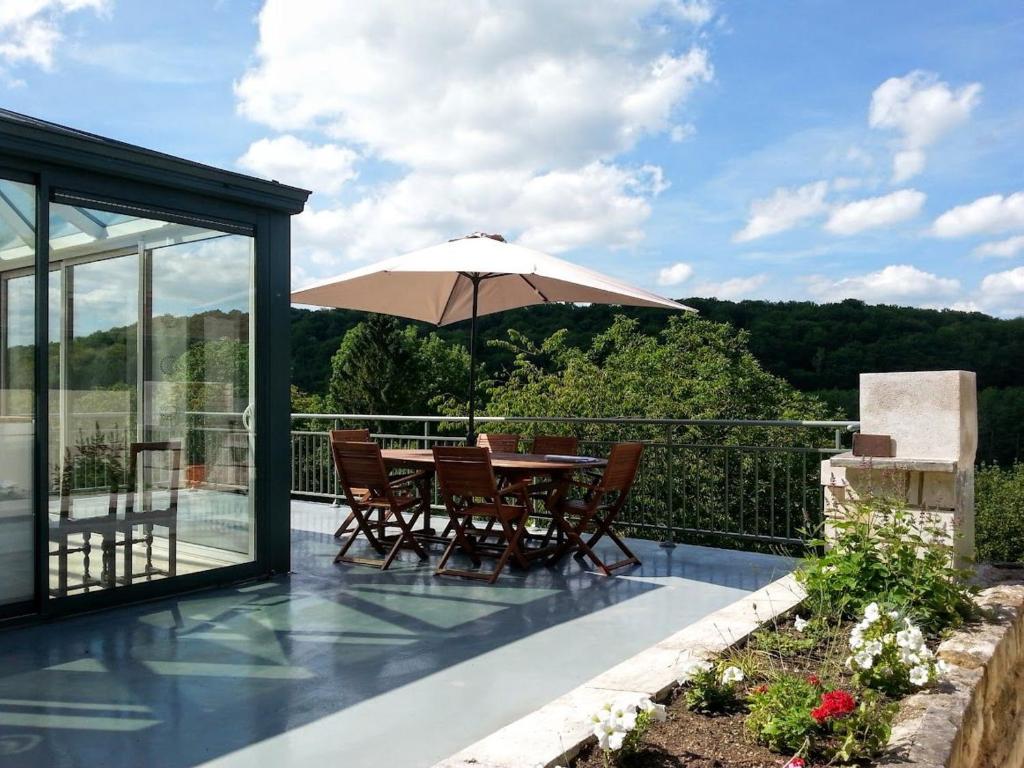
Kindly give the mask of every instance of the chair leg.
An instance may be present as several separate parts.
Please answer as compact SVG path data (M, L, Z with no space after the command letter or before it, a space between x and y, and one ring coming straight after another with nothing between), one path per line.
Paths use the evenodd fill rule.
M340 539L342 535L348 532L348 528L354 520L354 515L350 512L343 522L338 528L333 535L336 539Z
M480 567L482 563L481 559L475 547L465 533L466 522L460 521L461 514L451 514L451 525L455 534L453 539L446 548L435 570L435 575L457 575L472 578L483 578L483 574L474 574L464 571L457 571L447 568L447 563L456 550L460 549L466 553L476 567ZM467 519L471 516L465 515Z
M391 549L385 559L381 569L385 570L391 565L401 548L407 546L413 549L422 561L427 559L427 554L419 543L414 537L411 531L410 525L399 512L395 512L394 515L396 523L400 529L401 533L397 536Z

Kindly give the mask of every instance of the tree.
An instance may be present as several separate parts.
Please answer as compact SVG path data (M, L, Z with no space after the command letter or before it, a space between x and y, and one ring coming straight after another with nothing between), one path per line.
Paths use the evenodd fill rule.
M578 349L566 343L567 331L557 332L538 345L513 330L508 342L497 342L516 354L509 380L491 387L489 413L504 415L530 415L710 419L805 419L826 417L826 407L816 398L800 393L782 379L765 371L748 349L748 334L729 325L692 317L673 317L658 335L643 334L635 320L620 315L608 330L596 336L589 349Z
M434 333L422 337L417 328L389 316L371 315L345 333L331 363L331 375L328 389L330 406L342 413L411 415L434 414L443 402L453 409L464 398L468 380L469 355L464 347L446 342Z

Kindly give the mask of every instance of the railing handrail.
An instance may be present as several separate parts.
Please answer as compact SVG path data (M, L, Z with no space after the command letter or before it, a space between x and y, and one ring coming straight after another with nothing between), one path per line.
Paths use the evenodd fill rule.
M860 430L860 422L844 420L762 420L726 419L679 419L628 417L572 417L550 416L475 416L477 423L521 422L532 423L555 422L589 424L616 424L700 426L735 426L845 429L852 432ZM445 422L468 422L468 416L437 416L378 414L296 413L292 413L291 420L304 420L323 419L345 421L390 421L397 422L408 421L438 423Z

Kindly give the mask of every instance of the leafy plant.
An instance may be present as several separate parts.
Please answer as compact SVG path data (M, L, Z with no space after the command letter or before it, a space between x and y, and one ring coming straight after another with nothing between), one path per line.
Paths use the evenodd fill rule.
M679 684L685 686L684 701L687 707L693 711L705 713L722 713L734 711L739 708L741 702L737 688L738 684L746 677L740 668L735 666L728 666L720 670L710 661L694 660L682 665L678 679Z
M828 634L829 627L827 622L819 618L808 621L797 615L794 623L787 627L764 627L754 632L748 642L748 647L754 650L765 652L784 659L806 654L816 648Z
M852 653L846 664L855 671L855 679L859 684L882 691L893 696L900 695L935 681L947 671L946 663L937 659L927 646L922 632L912 621L895 610L884 611L874 602L866 607L863 619L853 628L849 643Z
M869 603L880 601L899 607L917 619L926 631L935 632L960 625L978 615L971 590L966 583L967 573L952 567L944 530L926 513L916 519L902 501L877 497L846 505L843 516L833 521L834 533L832 540L813 542L817 546L826 548L823 554L810 554L796 574L808 593L807 607L819 614L854 619L860 616Z
M819 702L820 686L802 676L784 673L771 683L754 688L748 700L749 713L745 722L746 727L757 741L776 751L793 753L805 747L819 725L811 713Z
M870 758L878 754L888 742L891 734L891 724L898 708L897 704L870 690L860 691L860 699L855 709L846 716L831 720L830 728L835 741L827 753L832 762L839 761L844 763Z
M977 471L975 481L976 544L979 561L1010 562L1024 563L1024 461L1005 468L994 465L984 466Z

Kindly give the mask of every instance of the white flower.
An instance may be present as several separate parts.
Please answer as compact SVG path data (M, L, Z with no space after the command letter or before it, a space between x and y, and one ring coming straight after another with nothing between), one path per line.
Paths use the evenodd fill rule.
M935 664L935 669L936 673L940 676L945 676L949 674L951 670L951 666L943 659L938 659Z
M857 627L855 627L851 634L849 641L850 650L858 650L864 645L863 632Z
M896 621L894 620L898 620L899 616L899 612L895 610L890 610L887 615L890 619Z
M622 730L626 731L630 731L636 726L637 708L637 703L624 700L619 700L609 705L606 705L612 719L613 724Z
M797 632L803 632L807 626L809 622L805 619L798 615L794 619L794 627Z
M652 719L657 722L664 722L667 718L666 708L665 705L655 703L649 698L644 698L639 705L639 709L644 712L649 714Z
M616 751L621 748L626 732L616 727L615 722L607 721L595 726L593 733L597 737L599 746L601 750Z
M927 666L920 665L912 668L909 674L909 679L912 684L919 687L925 685L929 679L929 672Z
M902 648L900 651L900 659L903 664L913 666L920 663L920 658L916 652L906 648Z
M876 602L872 602L865 608L864 615L864 619L869 624L873 623L880 618L880 610L878 605Z
M837 566L830 565L823 568L822 572L826 574L831 574L836 572Z
M896 641L898 646L912 651L916 651L922 647L924 643L924 638L922 632L918 628L911 625L907 629L896 632Z
M895 639L895 635L892 633L888 633L882 636L882 643L886 645L891 645Z
M881 654L883 650L882 643L878 640L873 640L868 642L864 646L864 652L876 657Z
M698 674L709 671L713 668L712 663L704 660L695 659L685 662L680 666L677 681L680 685L684 685L692 681Z
M721 681L723 685L736 682L740 682L744 680L744 673L738 667L730 666L724 670L721 677Z
M863 632L870 628L871 622L865 619L855 625L855 631Z
M853 658L854 662L860 667L865 670L872 668L874 657L865 651L860 651Z

